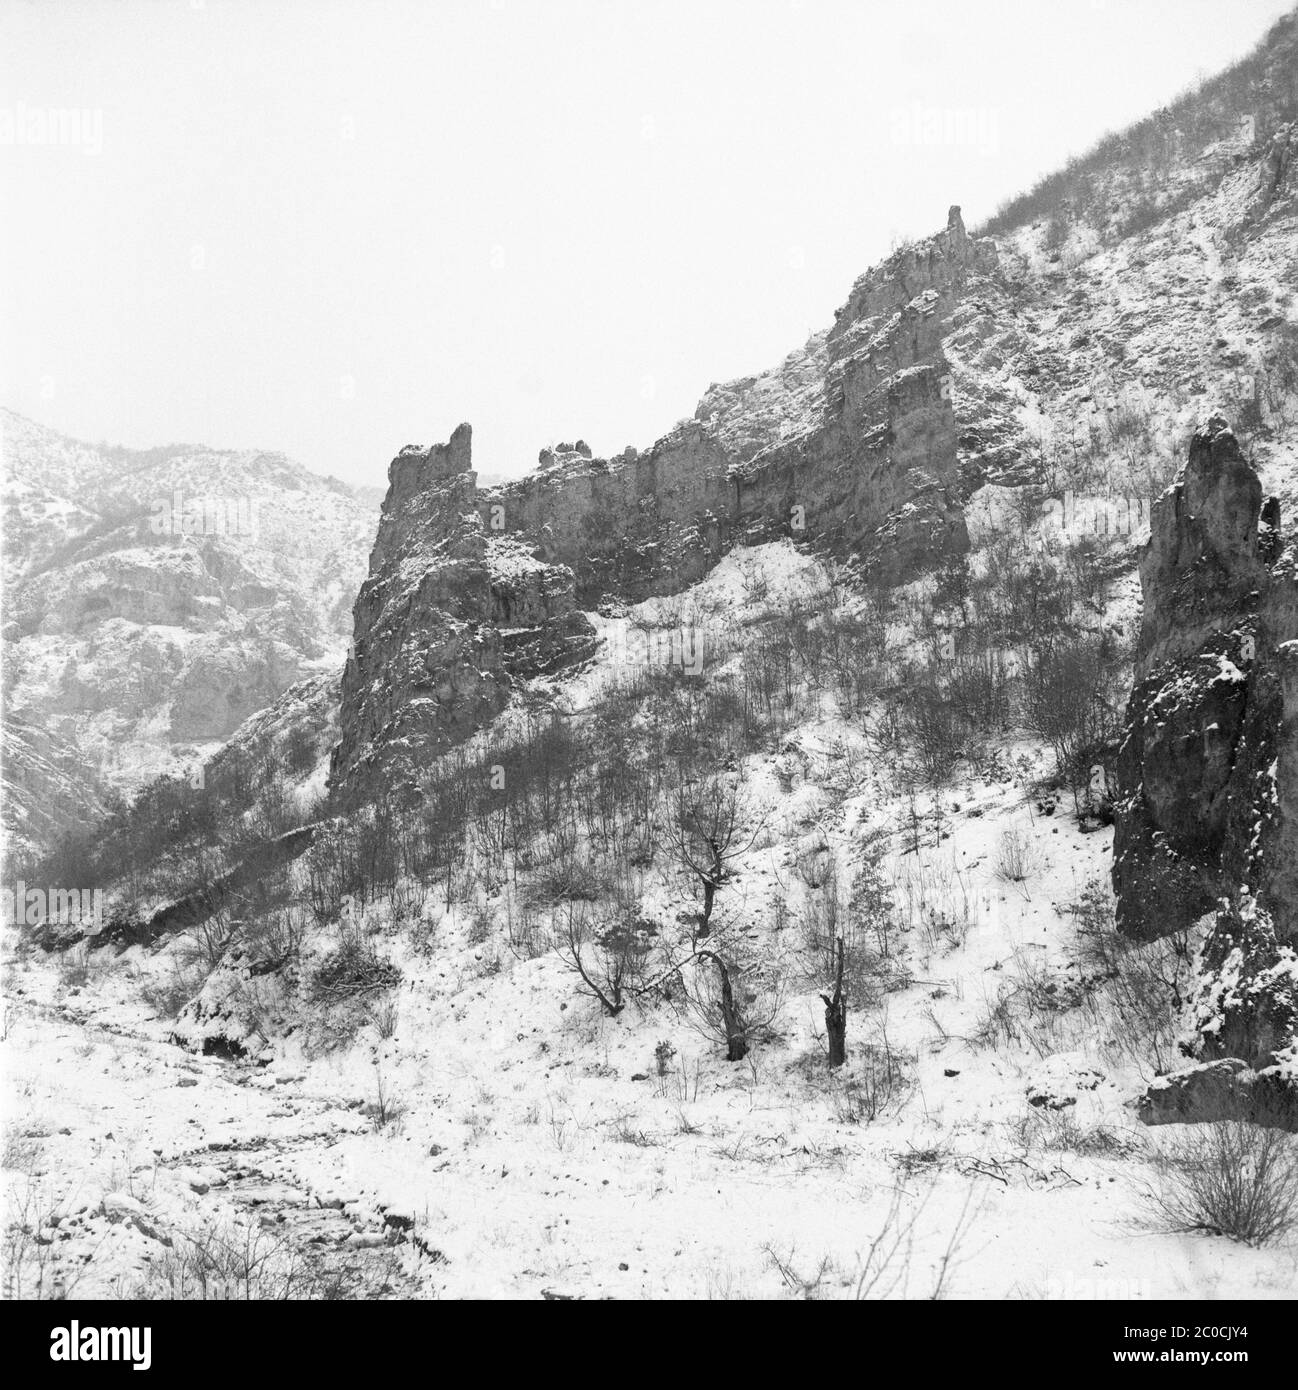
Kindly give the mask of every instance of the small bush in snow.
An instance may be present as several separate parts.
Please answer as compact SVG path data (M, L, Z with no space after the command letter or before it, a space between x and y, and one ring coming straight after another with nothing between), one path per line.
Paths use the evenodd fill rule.
M996 876L1004 882L1018 884L1023 883L1037 868L1038 858L1030 835L1016 829L1008 829L1002 835L996 865Z
M347 933L337 947L325 956L312 977L311 994L314 1001L326 1003L348 1000L394 988L401 982L402 974L398 967L378 954L370 943L357 933Z
M1224 1121L1201 1127L1179 1143L1160 1159L1155 1184L1145 1193L1153 1225L1173 1232L1206 1231L1253 1245L1262 1245L1286 1234L1298 1223L1298 1139L1283 1131L1239 1121Z

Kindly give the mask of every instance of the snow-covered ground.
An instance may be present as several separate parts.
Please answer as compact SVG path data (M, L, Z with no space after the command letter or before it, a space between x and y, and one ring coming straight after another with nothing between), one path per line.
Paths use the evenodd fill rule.
M926 1296L1036 1298L1291 1297L1298 1260L1292 1244L1253 1249L1216 1236L1163 1234L1150 1226L1141 1195L1176 1128L1144 1129L1132 1108L1156 1066L1123 1032L1123 1015L1085 949L1075 908L1090 883L1106 892L1111 831L1082 829L1066 805L1033 792L1049 756L1027 740L1006 748L997 779L964 778L914 807L828 698L820 713L744 766L746 808L763 829L718 895L713 939L743 936L788 986L772 1037L732 1064L721 1046L651 995L607 1018L554 951L510 950L511 885L450 909L432 887L414 924L378 902L358 927L402 971L402 982L344 1047L318 1047L308 1004L287 998L291 1030L244 1038L257 1062L196 1055L167 1041L173 1024L144 1000L176 967L178 945L49 957L6 939L6 1178L12 1292L92 1296L193 1291L200 1265L237 1292L342 1287L398 1296L563 1297ZM898 923L872 1004L848 1015L849 1064L834 1073L825 1066L823 981L807 976L797 922L832 860L845 893L871 832L881 830ZM631 629L725 620L732 641L769 609L821 591L825 578L815 561L783 542L734 553L690 593L601 620L602 657L573 680L545 682L547 693L578 712L619 676ZM667 925L696 905L688 881L652 867L636 883L642 916ZM193 1253L214 1231L222 1253L203 1264ZM318 954L338 939L325 927L307 950Z

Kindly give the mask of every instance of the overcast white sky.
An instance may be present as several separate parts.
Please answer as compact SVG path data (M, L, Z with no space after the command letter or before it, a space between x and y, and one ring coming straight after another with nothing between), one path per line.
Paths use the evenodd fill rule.
M179 441L277 449L354 482L381 484L399 446L445 438L460 420L472 421L479 470L521 472L548 441L584 436L599 454L647 444L692 409L709 383L767 367L830 321L854 279L900 238L936 231L957 202L971 225L1060 162L1249 50L1286 7L1271 0L681 0L445 0L421 4L350 0L174 0L31 4L0 2L0 125L38 109L75 107L89 114L54 144L0 143L4 214L0 239L0 402L76 437L144 445ZM962 140L920 143L933 110L962 118Z

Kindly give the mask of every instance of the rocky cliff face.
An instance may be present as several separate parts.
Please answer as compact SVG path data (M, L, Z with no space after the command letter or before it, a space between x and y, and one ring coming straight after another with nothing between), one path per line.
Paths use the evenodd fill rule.
M1172 441L1184 438L1206 398L1244 400L1253 454L1270 489L1291 502L1293 469L1281 445L1291 427L1293 350L1291 242L1298 218L1287 127L1255 149L1225 141L1183 171L1191 205L1176 201L1137 233L1106 225L1103 251L1081 223L1052 251L1044 219L1010 228L996 241L969 235L956 207L939 233L893 255L858 279L832 325L770 371L709 388L694 414L648 448L601 459L581 442L542 450L539 467L521 480L486 490L463 484L452 513L457 536L469 510L477 514L486 554L528 557L541 590L546 566L571 573L576 609L678 592L700 579L735 545L785 535L858 559L883 582L908 580L969 547L965 505L985 485L1043 484L1049 493L1148 501L1175 468ZM502 704L503 683L469 679L458 644L443 654L455 676L438 677L437 634L429 628L426 648L375 668L418 679L408 693L449 684L431 706L455 740ZM346 781L398 727L399 692L367 685L357 673L347 683L337 774ZM1221 708L1201 797L1207 814L1195 832L1212 844L1228 806L1221 761L1240 713L1224 679L1213 693ZM391 640L410 623L379 618L377 590L358 609L358 646L372 630ZM1225 606L1244 601L1253 584L1246 567L1232 579ZM496 670L489 633L478 634L476 672ZM1215 578L1202 571L1205 601L1211 609ZM1114 206L1123 205L1125 187L1115 174ZM390 518L405 504L393 493L385 507ZM391 528L384 553L394 554L400 532ZM1199 649L1187 630L1182 661ZM1150 635L1148 661L1164 660ZM359 793L379 795L381 780Z
M997 283L998 258L994 242L968 236L958 207L951 208L944 231L900 252L859 279L817 351L821 372L800 415L784 409L795 425L773 432L751 453L740 446L741 430L752 435L754 382L711 391L699 410L736 454L736 511L747 534L770 535L796 510L809 537L838 549L859 552L879 576L895 582L929 568L946 555L969 548L961 506L981 476L962 468L961 430L956 411L955 369L946 349L981 287Z
M1120 755L1114 878L1121 929L1134 936L1153 936L1184 928L1214 905L1232 854L1226 833L1233 806L1255 800L1241 746L1258 641L1259 608L1268 579L1259 533L1263 488L1224 420L1217 415L1193 437L1184 473L1152 509L1150 539L1140 559L1143 617L1125 738Z
M1189 1051L1204 1063L1151 1089L1145 1108L1149 1119L1206 1118L1240 1112L1298 1117L1290 1076L1298 1017L1298 883L1294 879L1298 844L1298 594L1293 549L1281 554L1279 505L1264 501L1260 482L1223 417L1215 414L1194 437L1183 474L1153 508L1151 535L1140 562L1144 609L1135 681L1120 758L1113 875L1120 929L1148 938L1185 929L1206 913L1217 913L1200 961L1203 981Z
M877 573L894 580L915 575L969 546L961 509L965 485L945 342L970 285L997 273L995 246L969 236L955 207L943 232L895 255L859 280L832 327L772 373L710 389L696 412L648 449L599 459L581 442L542 451L539 468L520 481L480 490L469 467L470 431L462 425L446 446L405 450L394 462L369 576L355 608L355 650L344 680L340 745L333 764L333 784L346 796L375 796L413 777L421 756L461 741L500 711L520 679L581 658L593 650L593 633L580 610L680 591L704 576L735 543L788 535L862 557Z
M944 231L897 254L859 279L832 327L770 373L710 388L694 415L642 453L631 448L613 459L594 458L583 445L543 451L537 472L479 498L485 524L523 536L545 560L573 569L580 606L592 608L608 597L637 600L681 589L703 576L736 541L790 535L861 555L879 572L894 578L919 572L968 543L961 514L962 488L951 366L942 347L970 285L997 272L995 245L968 236L958 208L952 208Z
M343 677L339 742L331 765L331 782L345 801L364 795L409 793L428 758L469 737L504 708L517 681L590 654L594 645L593 629L576 606L573 571L544 561L511 535L490 532L479 513L475 474L471 470L471 429L461 424L446 445L407 448L393 460L370 570L355 605L355 640Z

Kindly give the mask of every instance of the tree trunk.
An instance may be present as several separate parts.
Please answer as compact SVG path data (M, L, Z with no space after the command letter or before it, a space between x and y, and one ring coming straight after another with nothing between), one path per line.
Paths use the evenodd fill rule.
M697 934L699 939L706 939L710 934L710 921L714 906L715 894L724 877L724 862L719 846L715 840L708 840L708 845L712 859L712 870L710 874L700 874L704 891L704 906L702 918Z
M832 997L822 994L821 998L825 1004L825 1016L829 1050L829 1067L835 1068L844 1064L846 1060L846 1025L847 1019L846 1002L843 995L844 951L843 939L839 937L836 943L836 967L834 991Z
M706 939L710 936L710 919L713 911L716 888L715 882L709 878L703 878L703 910L697 932L697 938L701 940Z
M734 1001L733 989L728 971L719 956L713 956L719 972L721 986L721 1010L727 1041L727 1060L733 1062L741 1060L745 1057L748 1050L748 1040Z

